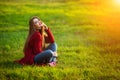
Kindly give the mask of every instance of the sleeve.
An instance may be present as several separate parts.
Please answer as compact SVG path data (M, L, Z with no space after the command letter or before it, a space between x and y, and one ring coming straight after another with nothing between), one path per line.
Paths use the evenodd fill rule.
M48 43L54 43L55 42L54 37L52 33L49 28L46 30L46 32L48 36L46 37L45 38L45 42Z
M37 54L41 52L42 52L42 38L41 40L40 35L36 35L36 36L34 40L33 53L34 54L36 55Z

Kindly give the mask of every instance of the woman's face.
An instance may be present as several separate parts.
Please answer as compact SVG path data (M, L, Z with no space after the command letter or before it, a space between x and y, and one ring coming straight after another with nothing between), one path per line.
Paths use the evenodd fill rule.
M37 29L41 29L42 25L42 21L38 20L40 19L35 18L34 20L33 18L33 24L36 30Z

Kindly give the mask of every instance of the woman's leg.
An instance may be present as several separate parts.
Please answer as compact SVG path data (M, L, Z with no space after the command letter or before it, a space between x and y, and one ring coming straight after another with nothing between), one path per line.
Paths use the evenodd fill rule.
M52 50L53 52L54 53L53 55L49 62L56 62L57 60L56 58L57 56L54 56L57 55L57 44L56 43L52 43L50 45L48 45L48 47L45 50ZM54 54L56 54L54 55Z
M43 52L36 55L34 59L35 64L50 63L49 62L53 55L53 51L51 50L47 50L43 51Z
M45 49L45 50L49 50L49 49L53 51L53 52L57 52L57 44L55 43L50 43Z

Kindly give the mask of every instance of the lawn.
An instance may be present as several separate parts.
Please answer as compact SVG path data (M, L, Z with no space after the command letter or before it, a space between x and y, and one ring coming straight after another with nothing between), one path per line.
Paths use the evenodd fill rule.
M119 22L120 17L119 14L120 12L110 8L106 7L105 7L94 0L90 1L91 0L74 0L76 1L68 0L46 0L42 1L38 0L31 1L33 0L23 0L19 1L15 0L1 0L0 3L0 79L3 80L119 80L120 78L120 24L120 20ZM29 19L33 16L37 16L47 24L50 28L54 35L56 43L57 43L58 47L58 53L59 57L58 59L58 63L56 67L42 66L44 67L31 65L32 66L21 66L23 65L13 63L13 61L19 59L23 57L23 48L28 32L28 23Z

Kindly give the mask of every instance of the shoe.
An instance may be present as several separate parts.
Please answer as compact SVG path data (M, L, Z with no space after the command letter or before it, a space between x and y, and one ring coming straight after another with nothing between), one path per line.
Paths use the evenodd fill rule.
M48 63L48 65L52 67L56 66L56 62L52 62Z
M55 53L52 55L57 57L58 56L57 52L53 52Z

